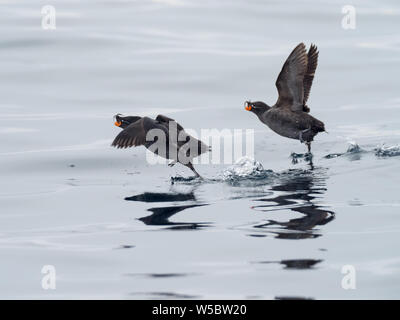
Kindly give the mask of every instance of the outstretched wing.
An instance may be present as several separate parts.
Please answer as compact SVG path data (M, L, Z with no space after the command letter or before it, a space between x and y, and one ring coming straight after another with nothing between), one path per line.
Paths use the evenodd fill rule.
M285 62L279 75L276 82L276 86L278 90L279 96L276 106L279 107L285 107L290 108L294 111L302 110L303 106L304 96L303 80L307 70L308 59L304 43L300 43L291 53Z
M307 57L308 61L306 75L305 73L303 82L304 92L303 105L306 105L310 92L318 62L318 55L319 53L316 46L312 44L308 52ZM307 107L308 111L310 110Z
M146 137L147 133L152 129L160 129L164 131L166 129L154 120L147 117L143 117L143 118L131 124L122 131L117 136L113 141L112 146L119 148L126 148L130 147L143 145L147 142Z

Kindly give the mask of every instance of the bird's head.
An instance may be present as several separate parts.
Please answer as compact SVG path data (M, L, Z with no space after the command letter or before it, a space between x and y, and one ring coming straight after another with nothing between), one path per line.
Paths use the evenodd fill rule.
M114 116L115 123L114 121L115 126L122 128L120 129L125 129L126 127L140 119L142 117L132 116L127 116L125 117L120 114L118 114Z
M245 109L245 110L253 112L257 114L257 113L265 111L269 109L270 107L265 103L261 101L257 101L253 102L249 101L245 101L244 105Z

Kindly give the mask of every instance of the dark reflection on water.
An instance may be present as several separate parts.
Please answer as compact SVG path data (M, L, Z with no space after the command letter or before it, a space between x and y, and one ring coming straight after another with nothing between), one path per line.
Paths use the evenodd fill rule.
M155 273L151 274L148 274L149 277L154 278L162 278L179 277L185 276L188 274L180 273L168 273L170 274L164 273Z
M314 300L314 298L308 297L292 296L276 296L275 299L278 300Z
M319 259L318 260L312 259L294 259L292 260L282 260L280 263L285 266L286 269L310 269L314 267L317 264L323 261Z
M135 293L130 293L130 295L146 295L152 297L150 298L159 299L191 299L200 298L200 296L185 294L170 292L133 292Z
M125 200L131 201L152 202L163 202L184 201L195 201L196 199L193 193L194 192L186 193L156 193L146 192L141 194L132 196L130 197L126 197Z
M256 263L263 264L273 264L275 263L283 265L285 269L294 269L298 270L311 269L317 264L323 261L324 260L316 259L289 259L291 260L271 261L261 261Z
M282 221L270 219L254 225L253 230L264 231L268 233L251 232L250 237L263 237L269 234L274 234L275 238L286 239L307 239L320 237L316 227L327 224L334 219L334 212L324 208L321 202L326 189L327 171L323 168L315 168L311 170L296 169L278 173L270 172L262 178L249 180L244 178L238 180L251 182L258 186L264 180L263 187L267 184L271 184L269 191L258 192L264 195L253 201L261 204L254 205L252 209L268 213L285 210L302 214L301 217ZM188 204L175 204L159 207L153 207L146 210L152 213L138 219L147 225L158 226L168 226L168 229L181 230L196 229L210 226L211 222L171 222L169 218L185 210L208 205L207 203L198 203L193 191L186 193L171 192L167 193L154 193L148 192L124 198L128 201L137 201L153 203L176 202L192 202ZM243 190L244 196L248 195ZM251 196L255 196L252 191Z
M316 199L321 198L326 191L326 180L327 176L324 169L320 168L319 169L306 171L302 170L291 170L282 174L271 188L272 191L284 193L271 198L263 198L254 200L260 202L272 202L275 204L264 204L254 206L251 208L265 212L269 212L279 210L288 210L297 212L303 214L303 217L292 219L285 221L268 220L268 222L253 226L258 229L264 229L272 233L276 234L276 238L289 239L303 239L320 237L320 235L315 232L314 228L319 225L324 225L334 219L334 212L324 209L321 204L316 204Z
M191 205L171 206L161 207L151 208L147 210L154 213L150 215L138 219L143 222L147 225L171 225L175 226L168 229L177 229L181 230L188 229L194 229L201 228L209 226L209 223L203 222L170 222L169 218L177 213L182 211L186 209L203 206L208 204L195 204Z
M194 275L195 274L183 273L148 273L144 274L136 273L128 273L130 274L126 274L126 276L132 277L141 276L139 277L158 278L168 278L181 277L185 277L190 275Z
M116 248L117 249L131 249L136 247L133 245L122 245Z
M200 228L209 227L210 223L204 222L174 222L168 221L172 216L184 210L208 205L209 204L192 204L188 205L175 205L159 207L150 208L146 210L152 212L152 214L138 219L147 225L160 226L171 226L166 229L181 230L198 229ZM173 202L196 201L196 199L193 192L187 193L156 193L146 192L144 193L124 198L128 201L137 201L153 203L154 202Z

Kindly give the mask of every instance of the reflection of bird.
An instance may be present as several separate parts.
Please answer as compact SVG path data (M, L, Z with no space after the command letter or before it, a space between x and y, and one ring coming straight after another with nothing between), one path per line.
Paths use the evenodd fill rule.
M209 204L196 204L183 205L175 205L151 208L147 210L153 213L150 215L138 219L147 225L158 225L163 226L172 225L171 229L194 229L202 227L207 227L208 223L196 222L170 222L169 218L178 213L184 210L192 208L204 206ZM193 192L187 193L160 193L146 192L144 193L124 198L128 201L138 201L151 203L158 202L158 203L165 202L173 202L196 201L196 198Z
M194 168L192 163L192 159L210 150L207 145L186 133L183 127L173 119L167 117L162 115L158 115L155 120L148 117L130 116L123 117L119 114L115 116L115 125L123 129L113 141L112 146L119 148L125 148L143 145L152 152L164 158L172 160L169 166L173 166L177 161L191 169L197 177L201 177Z
M130 201L154 202L167 202L188 201L197 201L193 192L187 193L162 193L146 192L144 193L140 194L129 197L126 197L125 200Z
M264 264L277 263L281 264L285 266L285 269L296 269L300 270L305 269L310 269L314 267L317 264L323 261L324 260L318 259L289 259L291 260L271 261L260 261L256 263Z
M161 207L151 208L147 210L153 213L148 216L140 218L138 219L147 225L175 225L190 226L190 228L195 228L200 226L204 223L199 223L177 222L169 222L169 218L178 213L186 209L188 209L206 205L207 204L194 204L190 205L185 205L173 206Z
M325 180L323 174L316 177L312 174L294 171L293 176L285 177L276 185L271 188L272 191L285 192L285 193L272 198L264 198L255 200L262 202L274 202L274 205L261 205L253 206L252 208L268 212L277 210L288 209L303 214L303 217L291 219L285 222L280 222L273 220L269 220L268 223L258 224L255 228L268 228L271 226L279 226L291 232L277 232L279 238L293 239L310 238L319 236L313 233L313 229L318 225L325 225L334 219L334 212L325 209L319 204L314 204L314 200L318 194L322 194L326 191L325 186Z
M315 135L321 132L325 131L324 123L308 114L310 110L306 104L309 96L318 60L318 54L317 47L312 44L307 54L304 43L300 43L291 53L284 64L276 82L276 86L278 90L279 96L275 105L271 107L265 103L260 101L254 102L246 101L245 105L245 109L256 114L260 120L275 132L282 136L299 140L307 145L309 153L311 150L311 143Z

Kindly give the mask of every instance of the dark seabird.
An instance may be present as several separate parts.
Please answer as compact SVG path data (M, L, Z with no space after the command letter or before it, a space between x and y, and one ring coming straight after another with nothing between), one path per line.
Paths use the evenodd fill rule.
M318 61L318 52L316 46L312 44L307 54L305 45L301 42L291 53L284 64L276 82L279 96L277 102L272 107L261 101L253 102L245 101L245 109L256 114L260 120L275 132L282 136L299 140L307 145L309 154L311 151L311 143L315 135L325 131L324 123L308 114L310 110L306 104L308 99Z
M118 148L125 148L143 145L152 152L164 158L172 160L169 166L172 166L178 162L191 169L197 177L201 177L194 168L192 163L192 159L210 150L207 145L186 133L183 127L173 119L167 117L163 115L159 115L154 119L148 117L130 116L125 117L118 114L115 117L115 125L123 129L116 137L111 145Z

